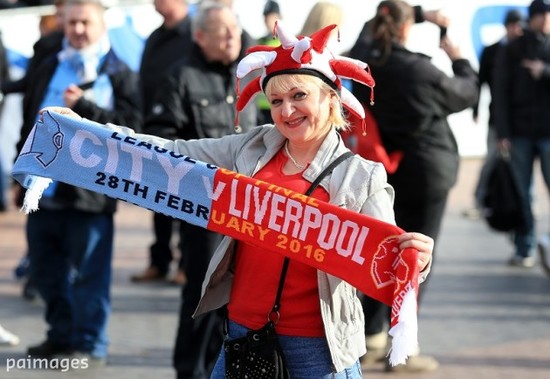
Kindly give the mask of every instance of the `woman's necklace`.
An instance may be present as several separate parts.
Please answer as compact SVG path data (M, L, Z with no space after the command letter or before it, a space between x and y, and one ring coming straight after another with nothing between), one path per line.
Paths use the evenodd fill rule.
M284 146L285 152L290 159L294 165L294 166L300 170L304 170L307 166L307 163L306 165L302 165L298 163L290 153L288 147L288 141L287 139Z

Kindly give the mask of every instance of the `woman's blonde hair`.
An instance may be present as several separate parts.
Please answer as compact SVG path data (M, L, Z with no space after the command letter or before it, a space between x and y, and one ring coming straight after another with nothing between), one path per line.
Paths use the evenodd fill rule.
M349 130L349 123L346 119L339 94L332 87L316 76L305 74L281 74L270 78L266 85L265 92L268 97L272 92L285 93L305 83L313 83L323 92L332 97L336 102L333 107L331 100L331 105L329 117L329 122L338 130Z
M334 24L341 25L343 18L343 12L341 7L337 4L331 2L321 1L316 3L310 11L302 28L300 35L309 36L324 27Z

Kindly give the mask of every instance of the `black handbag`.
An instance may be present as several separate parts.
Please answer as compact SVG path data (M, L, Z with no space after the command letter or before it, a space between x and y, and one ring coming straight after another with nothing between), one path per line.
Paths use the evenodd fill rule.
M275 329L275 325L280 317L280 301L286 275L290 260L285 257L281 273L274 306L268 315L268 322L260 329L248 331L246 336L231 340L227 338L224 342L225 374L225 379L286 379L290 378L283 351L280 345ZM305 194L309 196L325 176L332 172L335 167L353 154L349 151L340 156L327 167L316 179L307 190Z
M275 323L269 320L261 329L248 331L247 336L224 342L225 358L225 375L226 379L239 379L246 378L269 379L288 379L289 375L283 352L275 332Z
M509 154L505 152L499 152L490 168L488 176L487 188L485 196L483 200L483 215L488 225L494 230L504 232L526 229L529 218L527 207L524 206L525 199L521 193L515 174L511 166Z

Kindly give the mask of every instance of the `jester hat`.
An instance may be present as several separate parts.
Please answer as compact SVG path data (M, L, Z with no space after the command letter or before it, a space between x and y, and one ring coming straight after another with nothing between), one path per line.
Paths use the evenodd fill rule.
M371 75L367 64L359 60L333 54L327 47L331 33L338 25L330 25L321 29L309 36L294 37L286 33L282 24L278 20L274 29L274 34L282 43L278 46L270 46L260 45L249 48L246 55L238 64L236 74L238 81L255 70L262 69L262 74L251 81L241 92L237 89L238 100L236 106L238 112L242 111L254 96L261 91L265 91L267 82L274 76L284 74L304 74L316 76L328 84L339 93L344 108L348 110L350 115L361 120L364 129L365 112L363 106L351 92L342 86L342 79L351 79L371 88L371 104L373 104L373 89L375 82Z

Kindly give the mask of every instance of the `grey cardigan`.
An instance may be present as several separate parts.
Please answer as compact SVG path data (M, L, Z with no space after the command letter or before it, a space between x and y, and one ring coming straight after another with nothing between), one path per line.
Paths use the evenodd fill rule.
M252 176L269 162L282 147L285 139L273 125L260 126L245 134L229 135L218 139L182 140L172 141L149 135L135 134L131 129L123 128L108 124L107 127L188 156L247 175ZM321 313L334 368L338 372L353 365L366 351L365 342L363 310L355 288L344 281L321 271L317 273ZM393 209L394 190L387 182L386 172L381 164L366 160L356 155L341 164L319 184L329 193L331 203L391 223L395 223ZM195 313L199 315L229 303L233 274L230 269L234 252L235 240L225 237L217 249L210 263L203 285L202 297ZM303 177L311 183L331 161L348 150L343 143L337 131L332 130L324 140L314 160L304 172Z

